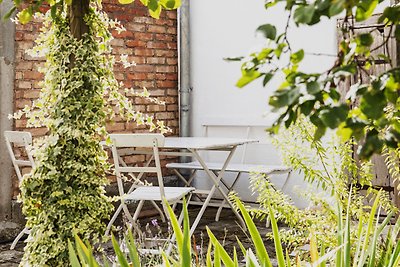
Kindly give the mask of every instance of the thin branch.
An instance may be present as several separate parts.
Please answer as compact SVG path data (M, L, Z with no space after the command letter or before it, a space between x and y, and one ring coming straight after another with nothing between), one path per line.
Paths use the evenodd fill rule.
M287 37L288 35L288 31L290 23L290 22L292 15L292 10L294 9L290 9L289 12L289 13L286 24L284 34L284 40L288 46L288 51L292 52L291 46L289 41Z

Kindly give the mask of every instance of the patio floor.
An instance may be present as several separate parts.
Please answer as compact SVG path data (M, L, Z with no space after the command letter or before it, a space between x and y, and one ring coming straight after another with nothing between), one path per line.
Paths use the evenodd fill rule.
M203 253L206 253L208 242L208 237L205 226L207 225L221 243L223 242L225 249L232 254L235 245L239 255L241 255L239 247L237 246L236 235L246 248L251 246L251 241L238 224L235 216L231 210L224 208L219 222L215 222L214 217L218 209L216 208L209 207L206 211L195 232L195 238L196 245L200 246ZM0 244L0 267L17 267L23 253L24 242L19 242L15 251L9 250L11 243ZM265 240L265 244L272 259L274 257L275 253L274 245L272 240ZM265 222L256 222L257 225L262 236L271 231L271 229L265 227ZM194 219L200 208L199 206L191 206L189 209L189 217ZM142 226L150 222L156 217L149 217L142 220Z

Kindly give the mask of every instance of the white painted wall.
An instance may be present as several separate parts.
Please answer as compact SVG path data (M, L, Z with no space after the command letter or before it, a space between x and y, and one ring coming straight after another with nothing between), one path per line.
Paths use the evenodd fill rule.
M278 25L278 32L282 31L286 23L284 9L279 5L266 12L262 1L236 0L200 0L190 2L191 48L191 77L193 90L191 108L191 131L193 136L203 136L202 122L208 118L218 118L222 120L249 120L269 124L273 115L269 111L268 100L270 93L282 82L277 79L272 80L266 88L262 87L262 80L256 81L242 89L235 88L235 84L240 75L240 65L236 63L230 63L223 60L224 57L245 56L261 47L266 42L264 38L255 34L256 29L260 24L271 23ZM294 50L304 48L306 53L310 52L336 54L336 36L335 21L325 21L313 27L304 27L300 29L291 24L289 39ZM264 145L257 148L249 148L250 161L256 163L279 164L278 152L270 145ZM306 71L321 71L329 68L333 62L333 57L319 57L307 55L300 68ZM287 192L294 200L298 206L303 207L307 204L296 196L293 189L297 187L304 188L305 185L299 175L294 175L291 183ZM236 136L245 135L245 130L220 128L214 130L213 135ZM239 185L239 195L248 200L254 199L249 190L247 177L243 177L242 181ZM269 142L262 128L257 128L251 133L251 137L260 139L262 143ZM198 177L197 186L207 187L204 177ZM234 161L240 161L240 150L238 154ZM221 156L208 155L213 160ZM276 177L272 180L278 183L280 177Z

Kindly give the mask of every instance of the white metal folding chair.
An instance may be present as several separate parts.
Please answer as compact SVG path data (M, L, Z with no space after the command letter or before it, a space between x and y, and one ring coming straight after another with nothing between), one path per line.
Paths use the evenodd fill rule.
M29 167L33 168L35 164L32 156L28 148L32 143L32 137L30 132L12 131L5 131L4 134L8 151L10 156L16 173L20 184L21 184L23 177L20 167ZM24 147L28 160L24 159L17 159L13 148L13 144L20 147ZM14 249L19 240L23 237L24 234L28 234L30 233L29 229L25 227L18 235L14 240L11 246L11 249Z
M108 233L112 225L116 219L121 209L133 226L134 226L145 201L157 202L161 202L162 207L166 216L168 217L168 213L165 201L171 204L175 203L187 195L194 191L194 187L165 187L161 171L161 167L158 148L164 146L164 136L161 134L111 134L112 146L111 148L116 172L118 188L121 202L119 207L108 224L106 233ZM144 149L143 154L151 154L151 158L147 162L145 166L141 167L136 166L132 167L122 163L118 153L118 148L135 148ZM133 173L139 173L140 178L143 173L156 173L158 182L158 186L142 186L134 185L125 193L123 175L124 173L128 174ZM126 204L130 201L139 201L133 216L130 213ZM150 166L153 160L155 166ZM151 153L147 148L152 148Z

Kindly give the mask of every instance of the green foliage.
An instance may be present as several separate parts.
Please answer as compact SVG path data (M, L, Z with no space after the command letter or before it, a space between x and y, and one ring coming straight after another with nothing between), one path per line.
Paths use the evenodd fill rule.
M34 13L40 11L40 7L47 4L50 6L51 12L51 16L55 19L57 19L57 13L62 10L67 6L71 5L73 0L39 0L33 2L29 0L17 0L19 1L14 1L14 5L4 17L6 19L10 18L17 10L21 10L17 14L20 23L25 24L31 21ZM148 8L150 15L154 18L159 19L162 10L170 10L177 9L181 4L181 0L139 0L143 5ZM133 3L135 0L118 0L119 3L124 5ZM101 0L96 1L92 1L101 4Z
M348 239L352 242L369 237L370 231L366 235L360 232L363 224L372 220L370 214L374 212L374 206L372 210L367 200L373 200L381 206L389 214L397 210L390 201L388 194L377 190L371 187L367 190L361 191L360 188L371 185L373 174L370 161L358 162L352 158L352 149L353 143L343 143L334 136L332 141L328 142L323 146L320 141L313 139L313 133L318 130L306 119L300 117L296 124L289 127L289 129L283 130L274 138L274 143L281 151L286 164L304 175L306 181L321 188L330 198L324 198L312 193L304 195L311 201L313 208L305 209L298 209L285 194L275 188L265 175L259 174L253 174L251 178L252 189L260 194L257 200L260 204L260 208L249 208L251 213L261 218L270 216L268 208L272 208L276 219L285 223L289 226L289 230L281 230L281 239L287 246L291 250L301 254L301 247L310 242L310 236L314 236L318 244L328 250L332 250L337 246L338 240L336 229L343 229L344 225L349 228L346 236L339 237L341 242ZM389 151L386 160L393 169L393 173L398 175L398 156L389 155ZM347 207L348 224L342 224L342 212ZM332 201L336 202L340 210L339 213L332 205ZM378 249L375 254L381 256L382 251ZM360 224L354 224L352 220L358 220ZM354 247L351 252L354 256Z
M356 239L350 239L352 223L348 205L347 212L342 216L337 217L337 237L334 249L325 248L323 243L317 241L317 232L311 231L309 242L310 246L309 260L300 260L299 256L291 257L284 250L280 242L280 234L273 210L270 206L268 212L271 218L272 233L274 240L276 252L275 256L279 267L302 266L314 266L318 267L331 266L341 267L348 266L378 266L393 267L398 266L400 259L400 242L397 238L400 230L400 220L393 226L389 224L392 213L380 224L377 213L381 198L376 198L372 208L365 220L359 221L358 225L360 237ZM233 267L239 267L238 255L235 248L233 256L229 255L222 245L207 227L207 232L210 239L205 262L196 263L192 260L187 262L188 251L178 250L176 255L167 256L165 252L162 252L162 266L187 266L198 266L216 267L220 266ZM272 266L270 258L263 243L263 240L248 212L239 199L235 199L236 203L245 219L256 253L250 248L246 250L238 239L238 245L244 259L246 266ZM86 267L108 266L108 261L97 262L94 258L91 248L83 243L77 236L75 242L75 249L69 242L69 254L72 267L88 266ZM139 267L143 264L137 256L133 257L131 252L139 253L134 242L128 242L129 258L121 253L121 249L117 242L113 239L114 248L119 266L132 266ZM183 234L184 246L190 248L190 234L185 229L189 222L187 209L184 209L184 231L179 228L174 228L176 236ZM134 240L130 230L125 240ZM170 219L177 220L174 213L170 210ZM160 262L146 266L160 266ZM342 214L340 207L336 213ZM363 227L364 222L368 224L367 228ZM355 248L355 253L351 252L351 248ZM388 232L384 233L385 228Z
M110 20L107 15L101 11L101 1L91 1L89 11L84 18L89 30L79 41L72 36L67 11L72 1L47 1L52 7L45 15L35 14L35 18L43 20L43 26L34 48L27 52L34 57L46 57L45 67L39 69L44 75L40 96L31 107L27 107L10 117L18 119L25 115L28 120L28 127L47 127L50 134L35 144L34 153L36 164L31 173L25 176L21 186L21 198L23 205L23 212L27 220L27 225L31 230L21 265L38 266L69 266L68 241L78 234L85 242L96 243L102 239L112 206L109 199L105 194L104 186L108 183L106 172L110 167L107 162L108 158L100 143L107 135L105 127L106 121L113 118L116 113L128 120L148 126L152 130L169 131L161 121L153 121L153 118L136 111L128 98L121 91L121 86L114 77L113 69L115 60L111 53L110 42L112 38L109 28L114 28L118 31L125 30L118 21ZM18 14L18 18L21 23L27 23L45 1L13 1L18 7L26 2L30 4ZM152 99L146 89L140 93L133 89L125 89L125 92L158 103L159 101ZM127 62L127 56L121 55L121 61L126 68L134 64ZM111 103L117 106L117 111L113 109ZM171 8L171 0L166 5Z
M400 139L400 128L398 124L400 113L400 104L397 93L400 82L400 69L393 66L390 58L372 53L380 47L384 46L395 36L400 36L400 5L390 6L390 1L366 0L349 1L341 0L294 1L290 0L268 0L264 6L268 11L277 4L283 4L288 12L288 26L291 20L299 27L303 25L311 26L320 22L323 17L329 19L342 13L344 17L339 29L343 39L340 43L336 60L333 66L326 72L306 73L301 71L300 64L304 56L304 50L292 51L289 40L287 29L282 33L277 33L275 25L267 24L259 26L256 30L263 33L267 40L266 47L246 58L242 65L242 76L238 81L236 85L241 88L259 78L263 78L264 87L274 75L285 76L283 83L275 90L270 98L269 103L280 115L271 128L271 132L276 133L282 123L286 127L295 124L298 117L304 115L310 118L312 123L319 129L313 137L318 140L323 136L328 128L337 129L342 138L347 141L352 137L359 141L363 140L362 148L357 152L362 159L368 159L373 153L380 153L385 146L395 149L399 147ZM377 47L371 47L375 40L370 33L358 33L352 28L355 21L364 21L371 17L379 1L388 5L378 19L378 23L383 23L386 32L391 34ZM376 77L368 74L368 70L374 66L376 59L384 59L391 67ZM354 84L350 92L342 96L338 89L348 80L351 75L359 82ZM364 74L370 75L369 79L361 79ZM290 59L285 65L281 61L286 58ZM380 26L376 26L369 31L377 30ZM281 56L288 53L288 57Z

